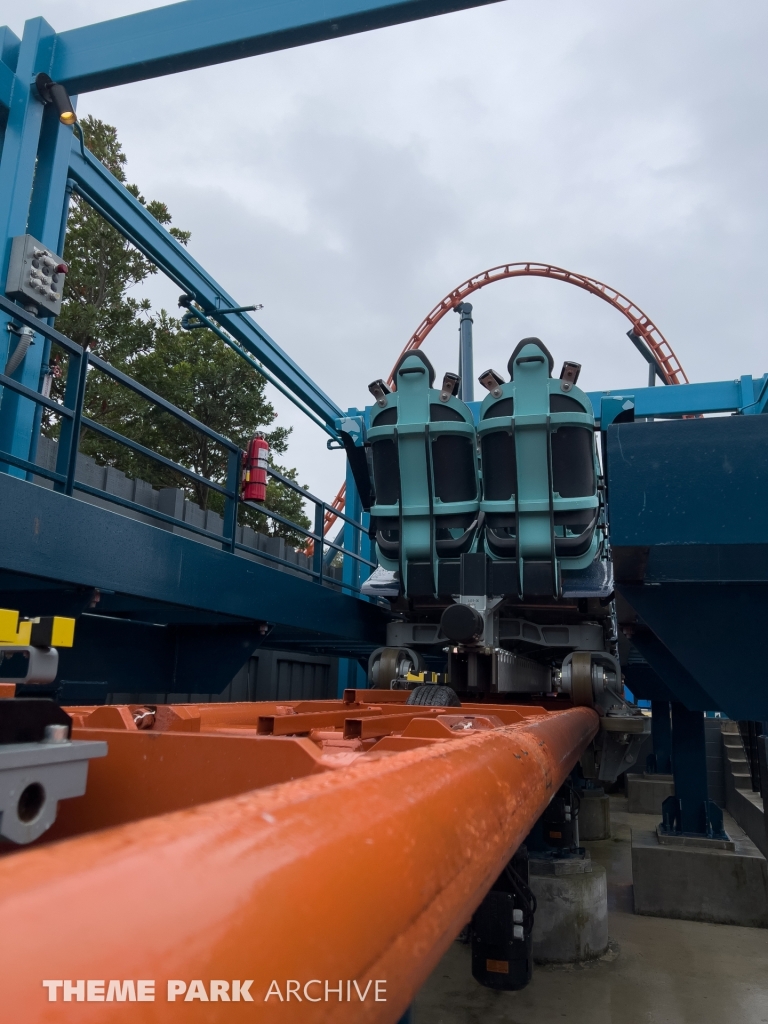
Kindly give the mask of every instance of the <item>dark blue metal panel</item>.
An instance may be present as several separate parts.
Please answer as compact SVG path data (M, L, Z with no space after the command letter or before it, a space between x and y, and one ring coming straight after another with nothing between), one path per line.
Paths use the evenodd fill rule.
M619 424L608 429L608 494L611 544L614 548L662 545L759 545L768 544L768 416L737 416L660 422Z
M683 694L681 679L662 667L660 661L651 661L650 652L633 637L633 642L679 699L690 707L705 710L720 710L736 720L768 721L768 663L766 659L766 623L768 619L768 584L706 583L675 583L660 585L618 585L617 589L639 615L668 653L696 683L709 699L697 701Z
M625 673L628 685L636 698L655 700L677 700L692 709L703 711L721 709L718 699L704 689L700 682L675 657L654 632L649 629L636 629L632 635L632 643L646 661L646 666L628 665ZM638 588L621 586L618 591L634 608ZM641 668L651 668L651 677L641 672Z
M670 711L670 702L666 700L653 700L651 704L652 722L653 760L652 767L654 773L666 774L671 771L672 744L671 720Z
M60 33L51 76L74 92L86 92L342 36L482 5L492 0L324 0L291 0L278 4L248 0L191 0Z
M677 699L692 710L719 710L736 719L763 720L768 714L768 672L766 668L764 623L768 614L768 420L762 414L659 422L617 424L607 431L608 512L617 590L641 619L631 641ZM742 390L755 393L751 384Z
M148 257L186 292L193 296L209 312L221 308L238 307L237 303L151 215L106 168L74 139L70 159L70 172L79 192L98 208L104 209L130 240L137 241ZM241 344L254 355L315 413L331 427L342 413L340 408L288 357L271 337L246 313L216 314L216 319Z
M175 625L161 626L86 614L78 620L74 647L60 650L58 682L107 683L109 692L220 693L231 681L233 677L263 643L264 637L256 624L200 625Z
M0 473L0 569L77 586L93 588L239 620L265 621L312 636L368 644L383 643L386 617L380 608L254 561L216 549Z

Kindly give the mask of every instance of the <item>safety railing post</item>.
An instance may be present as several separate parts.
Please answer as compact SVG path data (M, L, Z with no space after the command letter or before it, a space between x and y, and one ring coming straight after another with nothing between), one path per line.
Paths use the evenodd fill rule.
M356 485L349 464L347 464L347 479L345 511L349 519L353 520L355 524L361 524L362 509ZM360 564L357 559L345 554L343 558L342 575L342 585L351 586L355 590L343 589L346 594L354 593L360 586ZM361 531L359 527L346 520L343 535L343 546L345 550L359 556L361 544Z
M314 532L317 539L314 541L313 554L313 578L316 583L323 584L323 540L324 516L325 504L316 503L314 514Z
M242 450L229 451L227 469L227 489L232 496L228 496L225 500L223 527L224 546L226 550L234 552L237 539L237 515L239 496L240 477L242 462Z
M65 407L73 410L73 418L62 420L56 470L67 478L63 484L55 484L55 488L69 496L73 494L79 446L80 433L89 358L87 348L80 353L71 352L64 401Z

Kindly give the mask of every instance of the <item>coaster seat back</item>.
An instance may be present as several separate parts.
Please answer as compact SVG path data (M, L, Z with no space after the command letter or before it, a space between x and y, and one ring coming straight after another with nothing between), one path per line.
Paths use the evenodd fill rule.
M439 558L456 558L472 549L476 542L479 498L475 427L469 408L445 388L441 391L434 388L434 370L425 355L418 350L406 354L395 369L395 391L385 396L372 410L368 439L371 445L375 498L371 513L379 561L386 568L398 570L406 596L432 596L436 593L437 565Z
M513 563L509 572L494 574L506 580L509 592L521 596L561 596L561 570L586 568L598 554L599 543L596 531L599 507L593 409L587 395L570 382L552 378L553 358L539 339L529 337L518 344L508 364L511 380L495 387L482 403L478 429L481 454L483 496L481 508L485 515L485 550L492 560Z

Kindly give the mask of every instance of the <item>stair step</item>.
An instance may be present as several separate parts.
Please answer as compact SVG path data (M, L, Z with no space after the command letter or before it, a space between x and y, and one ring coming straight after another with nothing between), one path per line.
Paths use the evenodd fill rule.
M744 793L748 799L764 814L764 809L763 800L759 793L752 791Z

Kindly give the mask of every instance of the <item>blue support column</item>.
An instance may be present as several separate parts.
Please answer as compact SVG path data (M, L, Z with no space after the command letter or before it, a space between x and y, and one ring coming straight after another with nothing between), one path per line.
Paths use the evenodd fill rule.
M703 712L689 710L679 702L672 702L672 763L674 779L675 797L679 802L679 830L685 834L707 835L708 801L707 774Z
M36 169L29 213L28 233L62 256L66 229L66 220L71 192L67 188L68 165L72 142L72 128L61 124L53 107L49 105L44 111ZM41 422L42 408L16 396L12 403L10 393L7 397L8 406L0 416L0 433L3 428L3 415L14 421L12 453L35 462ZM35 343L28 351L23 364L22 383L35 390L42 389L44 375L48 373L51 342L36 335ZM76 97L71 100L76 106Z
M672 737L670 711L670 705L668 701L652 700L651 705L652 720L651 727L653 746L653 773L666 774L671 773Z
M29 84L37 73L49 69L55 36L52 28L40 17L27 22L19 49L16 73L0 159L0 289L4 287L8 267L12 238L28 232L33 184L37 173L40 177L37 226L45 227L47 213L52 212L55 228L46 244L57 243L67 172L67 156L62 154L59 143L58 121L47 123L49 139L56 140L40 149L44 105L33 95ZM5 393L0 408L0 448L25 459L29 457L35 411L33 403L12 393ZM38 389L43 350L42 339L38 336L12 377L33 390ZM9 352L11 335L7 329L10 317L0 313L0 369L5 366ZM48 195L54 171L61 177L60 189ZM8 471L16 475L24 475L22 470L10 466ZM71 129L66 129L67 134L71 140Z
M348 517L360 523L362 515L362 509L358 492L350 466L347 461L346 478L346 497L345 512ZM343 558L342 583L348 586L359 588L360 584L360 568L361 564L358 560L345 555ZM361 554L361 531L349 523L345 523L343 545L346 551L350 551L356 554ZM353 595L354 591L345 590L345 592Z
M339 659L338 697L342 695L344 688L365 688L367 684L367 677L358 662L352 659ZM360 523L363 514L358 492L350 466L347 461L346 480L346 499L345 514ZM343 559L342 574L342 584L359 588L361 581L361 562L345 555ZM362 555L361 531L346 522L343 529L343 543L344 549ZM353 597L357 592L343 588L343 592Z

